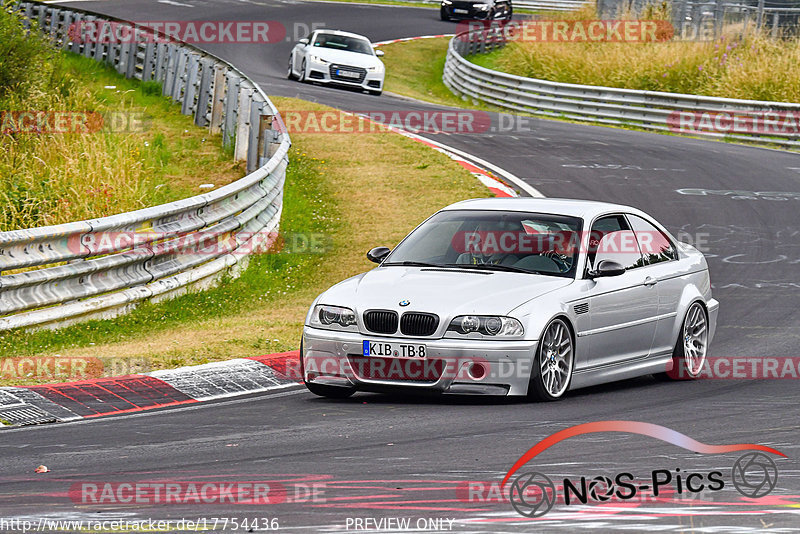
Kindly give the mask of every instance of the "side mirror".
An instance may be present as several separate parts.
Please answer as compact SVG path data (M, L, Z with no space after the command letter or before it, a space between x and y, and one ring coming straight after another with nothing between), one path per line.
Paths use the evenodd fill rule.
M385 54L383 50L377 49L375 51L375 55L378 57L383 57Z
M596 269L588 272L589 277L593 279L595 278L619 276L625 273L626 269L619 263L609 260L603 260L598 265Z
M308 45L309 43L309 39L307 38L303 38L299 40L299 43L304 45Z
M371 261L378 264L382 263L384 259L388 256L391 251L388 247L381 246L371 249L367 254L367 258Z

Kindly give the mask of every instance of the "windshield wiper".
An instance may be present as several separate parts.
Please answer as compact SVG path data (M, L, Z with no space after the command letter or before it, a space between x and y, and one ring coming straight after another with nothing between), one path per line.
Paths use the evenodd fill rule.
M433 267L437 268L439 267L443 267L443 265L416 261L403 261L399 262L392 262L382 263L381 266L404 266L427 267Z
M528 270L506 265L496 264L446 264L447 266L468 269L493 270L500 271L513 272L529 274L548 274L537 271Z

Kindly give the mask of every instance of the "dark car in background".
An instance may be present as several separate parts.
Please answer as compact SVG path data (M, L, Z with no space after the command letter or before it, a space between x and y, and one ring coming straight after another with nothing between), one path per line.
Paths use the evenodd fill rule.
M477 0L473 1L453 0L442 0L440 7L440 15L442 20L511 20L513 10L511 0Z

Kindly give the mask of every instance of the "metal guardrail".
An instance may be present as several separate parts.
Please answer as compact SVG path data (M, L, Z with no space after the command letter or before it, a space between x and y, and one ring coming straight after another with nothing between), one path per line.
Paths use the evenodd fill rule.
M710 97L706 96L561 83L538 79L522 77L481 67L467 60L464 56L484 53L506 45L505 34L498 26L480 30L473 30L461 33L451 39L443 72L443 81L451 91L458 95L504 108L534 114L607 124L633 126L656 131L682 133L789 147L800 147L800 134L791 131L762 133L757 132L723 133L702 131L680 132L675 127L680 112L719 114L756 115L775 118L784 113L800 114L800 103L771 102Z
M565 12L578 10L587 4L587 0L512 0L512 4L514 8L525 9L540 11L561 11ZM591 4L595 3L590 0Z
M784 32L796 35L800 17L800 3L796 0L791 2L762 0L669 0L667 3L676 35L687 40L705 40L719 38L725 28L733 27L737 32L745 35L751 32L758 32L777 38ZM623 14L641 17L648 7L661 8L661 2L656 0L597 0L597 12L600 18L610 19L619 17Z
M248 176L212 192L162 205L98 219L0 233L0 272L36 268L0 276L0 331L23 327L58 326L89 318L124 313L141 300L171 297L193 286L206 286L224 273L235 275L246 265L250 252L270 247L279 224L290 141L276 108L258 85L231 64L187 44L168 40L165 36L147 28L131 27L130 23L83 10L23 1L16 5L57 47L108 63L127 78L161 81L164 95L181 104L182 114L193 115L195 124L208 127L212 133L222 133L224 143L234 147L234 158L247 161ZM129 27L140 37L127 43L80 42L70 30L82 22L113 21Z
M594 4L596 0L512 0L512 5L514 9L522 9L540 11L573 11L581 8L588 2ZM432 4L439 5L442 0L406 0L415 3Z

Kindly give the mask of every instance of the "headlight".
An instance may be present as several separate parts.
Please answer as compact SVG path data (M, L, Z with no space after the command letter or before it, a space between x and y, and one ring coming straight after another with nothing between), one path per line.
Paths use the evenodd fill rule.
M357 331L356 320L356 316L352 309L343 307L323 305L316 305L310 319L311 326L324 329Z
M451 5L452 3L452 1L450 0L442 0L441 4L446 6L447 5Z
M368 67L368 71L371 72L379 72L383 71L383 67L379 65L380 66L374 66Z
M467 315L453 318L446 332L452 332L463 335L467 335L476 332L484 336L499 337L520 337L525 333L522 324L516 318L497 316L487 316Z
M490 4L484 3L476 3L478 4L473 4L473 8L484 11L485 10L487 10L491 7Z
M330 62L318 56L311 54L310 53L309 58L309 59L314 62L326 64Z

